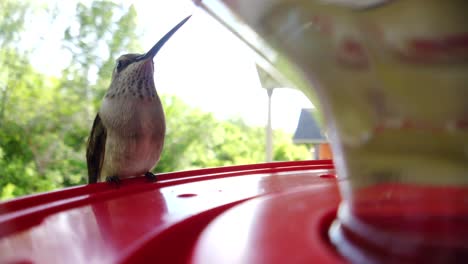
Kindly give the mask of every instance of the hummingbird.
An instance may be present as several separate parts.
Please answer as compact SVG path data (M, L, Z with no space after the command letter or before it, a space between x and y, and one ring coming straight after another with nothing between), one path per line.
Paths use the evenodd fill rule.
M154 84L154 65L153 58L163 46L172 36L192 16L188 16L180 22L167 33L147 52L143 54L136 54L132 53L123 55L118 58L113 70L111 83L104 97L99 110L94 120L87 144L86 155L88 171L88 183L96 183L102 181L119 184L121 179L144 174L150 181L155 181L156 177L151 171L158 163L163 149L166 129L164 110Z

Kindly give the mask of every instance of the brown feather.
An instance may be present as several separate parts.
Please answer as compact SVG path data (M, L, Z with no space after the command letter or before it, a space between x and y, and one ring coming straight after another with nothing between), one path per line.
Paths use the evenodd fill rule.
M88 141L86 154L88 171L88 183L97 183L100 176L103 164L105 152L106 139L107 135L106 129L103 124L98 113L93 123L92 129Z

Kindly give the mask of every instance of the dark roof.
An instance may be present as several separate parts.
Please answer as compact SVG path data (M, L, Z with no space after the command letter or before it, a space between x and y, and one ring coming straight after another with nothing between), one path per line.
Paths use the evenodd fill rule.
M306 109L302 109L297 127L293 137L293 141L295 144L308 143L322 143L327 141L312 114L313 109Z

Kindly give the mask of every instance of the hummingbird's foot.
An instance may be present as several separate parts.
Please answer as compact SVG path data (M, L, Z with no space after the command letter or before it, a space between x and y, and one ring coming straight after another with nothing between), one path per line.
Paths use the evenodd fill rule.
M151 172L149 172L149 171L144 174L144 175L149 181L154 182L157 180L157 176Z
M121 181L119 177L117 176L110 176L106 177L106 182L110 184L112 184L118 187L120 186Z

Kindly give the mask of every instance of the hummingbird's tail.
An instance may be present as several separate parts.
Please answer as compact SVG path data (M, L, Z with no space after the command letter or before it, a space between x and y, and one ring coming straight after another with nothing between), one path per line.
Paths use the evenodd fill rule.
M99 114L97 114L92 127L90 135L88 139L86 154L88 173L88 183L97 183L100 176L104 159L107 133L106 129L101 121Z

